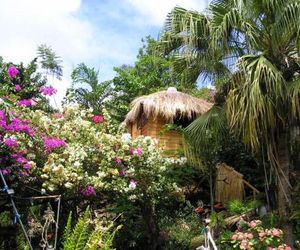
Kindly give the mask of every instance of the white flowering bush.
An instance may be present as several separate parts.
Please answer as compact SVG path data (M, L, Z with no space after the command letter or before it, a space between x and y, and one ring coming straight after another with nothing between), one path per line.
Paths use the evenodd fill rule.
M40 110L31 110L26 107L17 107L12 113L21 120L14 123L6 122L7 115L5 111L1 111L2 122L7 131L2 131L2 146L5 150L4 159L8 167L2 170L6 177L15 176L15 185L21 187L24 182L36 190L39 189L48 193L62 194L62 198L67 204L70 200L73 208L79 205L93 204L96 209L100 200L105 200L105 205L109 205L113 211L124 214L120 220L125 224L134 217L139 217L143 221L140 225L146 233L149 246L157 241L159 229L157 219L157 208L168 203L171 196L177 199L181 191L168 173L172 166L183 164L185 159L171 159L163 157L154 140L149 137L141 137L133 139L125 131L123 126L118 127L111 125L109 114L94 115L91 110L82 110L77 107L66 107L62 113L48 114ZM123 238L128 239L128 227L124 225L122 230ZM137 233L132 231L133 239ZM10 157L6 160L8 152Z
M141 137L133 140L129 134L124 133L124 128L118 128L110 125L110 118L107 114L103 117L93 115L89 110L81 110L77 107L66 107L62 114L47 115L41 111L31 111L27 113L26 118L30 120L40 138L51 138L56 141L50 141L49 150L45 150L44 161L42 165L38 168L33 169L34 173L42 179L42 188L49 192L60 192L66 189L68 194L81 194L87 196L92 196L103 191L111 191L123 195L127 195L131 200L142 199L146 196L152 195L159 198L164 192L169 191L174 192L179 191L175 184L167 181L165 173L170 165L181 164L181 160L174 161L174 160L162 157L160 151L157 147L155 141L149 137ZM63 145L56 147L58 138L65 143ZM90 192L85 192L87 188Z

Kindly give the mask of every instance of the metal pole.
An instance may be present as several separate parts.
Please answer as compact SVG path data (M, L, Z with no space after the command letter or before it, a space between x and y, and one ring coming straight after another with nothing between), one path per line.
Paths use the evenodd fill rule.
M59 194L58 200L57 211L56 226L55 238L54 249L56 250L57 243L58 227L59 220L60 210L61 201L61 197Z
M0 176L2 181L4 185L4 191L9 195L10 199L13 209L15 215L16 221L18 221L21 226L23 232L25 236L31 250L33 250L30 240L28 236L25 228L23 224L17 209L14 201L12 197L12 193L10 193L5 179L1 170L0 171Z

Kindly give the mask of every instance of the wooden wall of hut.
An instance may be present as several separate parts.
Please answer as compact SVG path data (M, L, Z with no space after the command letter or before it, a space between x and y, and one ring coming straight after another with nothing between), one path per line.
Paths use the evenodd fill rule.
M169 151L170 153L174 152L178 150L182 147L182 137L178 132L174 131L164 131L163 127L168 123L163 117L159 116L156 118L150 117L145 125L141 128L138 127L137 123L132 124L130 129L129 129L131 134L133 138L135 138L141 135L146 136L151 136L152 138L156 138L158 141L158 146L162 148L163 148L164 151Z

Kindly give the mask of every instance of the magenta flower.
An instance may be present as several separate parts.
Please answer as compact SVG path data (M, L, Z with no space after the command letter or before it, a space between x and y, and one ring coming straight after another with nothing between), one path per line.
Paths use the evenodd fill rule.
M15 66L10 66L7 71L8 74L11 79L15 78L20 72L19 71Z
M28 177L29 175L29 173L27 171L21 170L20 169L19 174L25 177Z
M140 156L144 153L143 152L142 148L135 148L131 150L132 155L136 155Z
M122 159L121 159L117 157L116 156L115 161L117 164L122 164Z
M3 175L6 176L10 174L12 172L8 169L3 169L1 170Z
M63 139L53 138L44 137L43 139L44 143L44 148L45 146L46 151L51 151L57 148L64 147L66 146L66 144L64 140Z
M21 156L20 156L16 158L16 162L21 163L26 163L27 161L27 159Z
M28 170L29 169L33 168L32 167L29 163L27 163L23 165L23 168Z
M4 110L0 110L0 128L1 126L4 130L6 127L7 123L6 118L6 114Z
M95 196L96 194L96 192L93 186L89 185L81 191L81 194L85 196Z
M29 136L33 136L34 134L34 133L33 129L29 126L29 121L25 120L21 120L17 118L13 118L10 124L6 124L6 121L5 124L1 124L1 120L0 122L0 126L1 126L8 131L19 132L23 132L29 135Z
M92 118L92 120L95 124L102 123L104 121L104 117L101 115L94 115Z
M22 90L22 89L21 85L17 84L15 87L15 90L18 92Z
M17 147L18 145L17 141L15 139L11 138L7 138L4 140L4 144L8 147Z
M45 96L51 96L57 93L57 90L51 86L42 86L40 89L40 93L41 93Z
M122 170L119 174L119 176L122 176L123 177L127 175L127 171L126 170Z
M6 120L6 114L5 110L0 110L0 120Z
M18 104L20 106L26 107L31 106L32 106L33 103L31 99L23 99L19 101Z

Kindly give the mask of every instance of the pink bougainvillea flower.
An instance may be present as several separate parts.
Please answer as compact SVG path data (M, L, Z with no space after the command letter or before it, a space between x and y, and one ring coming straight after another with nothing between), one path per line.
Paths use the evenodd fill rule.
M65 117L64 116L64 115L60 113L54 113L52 116L57 119Z
M138 183L134 180L131 180L129 184L129 188L134 189L136 188L137 184Z
M92 121L96 124L102 123L104 121L104 117L101 115L95 115L92 117Z
M21 156L16 158L16 162L21 163L26 163L27 162L26 158L25 158Z
M30 99L23 99L19 101L18 104L19 106L28 107L33 105L33 101Z
M20 169L19 174L25 177L28 177L29 175L29 173L27 171L21 170Z
M15 87L15 90L18 92L22 90L22 89L21 85L17 84Z
M23 168L26 169L31 169L32 168L31 164L27 163L23 165Z
M20 72L19 71L15 66L10 66L7 71L8 74L11 79L15 78Z
M17 118L13 118L10 124L8 124L2 125L0 120L0 125L8 131L19 132L23 132L29 135L29 136L33 136L34 135L34 131L33 130L29 125L29 121L25 120L21 120Z
M131 150L132 155L136 155L140 156L144 153L143 152L142 148L135 148Z
M51 86L42 86L40 89L40 93L41 93L45 96L51 96L57 93L57 90Z
M66 142L62 139L54 138L45 137L43 138L44 144L44 148L45 146L46 151L51 151L55 149L60 147L64 147L66 146Z
M3 169L1 170L3 175L6 176L10 174L12 172L8 169Z
M82 195L87 196L95 196L96 194L96 192L93 186L89 185L85 187L81 192Z
M8 147L18 147L18 143L15 139L11 138L7 138L4 140L4 144Z
M122 164L122 159L117 157L116 156L115 161L117 164Z
M120 171L119 175L123 177L127 175L127 171L125 170L121 170L123 171Z
M0 120L6 120L6 114L5 110L0 110Z

